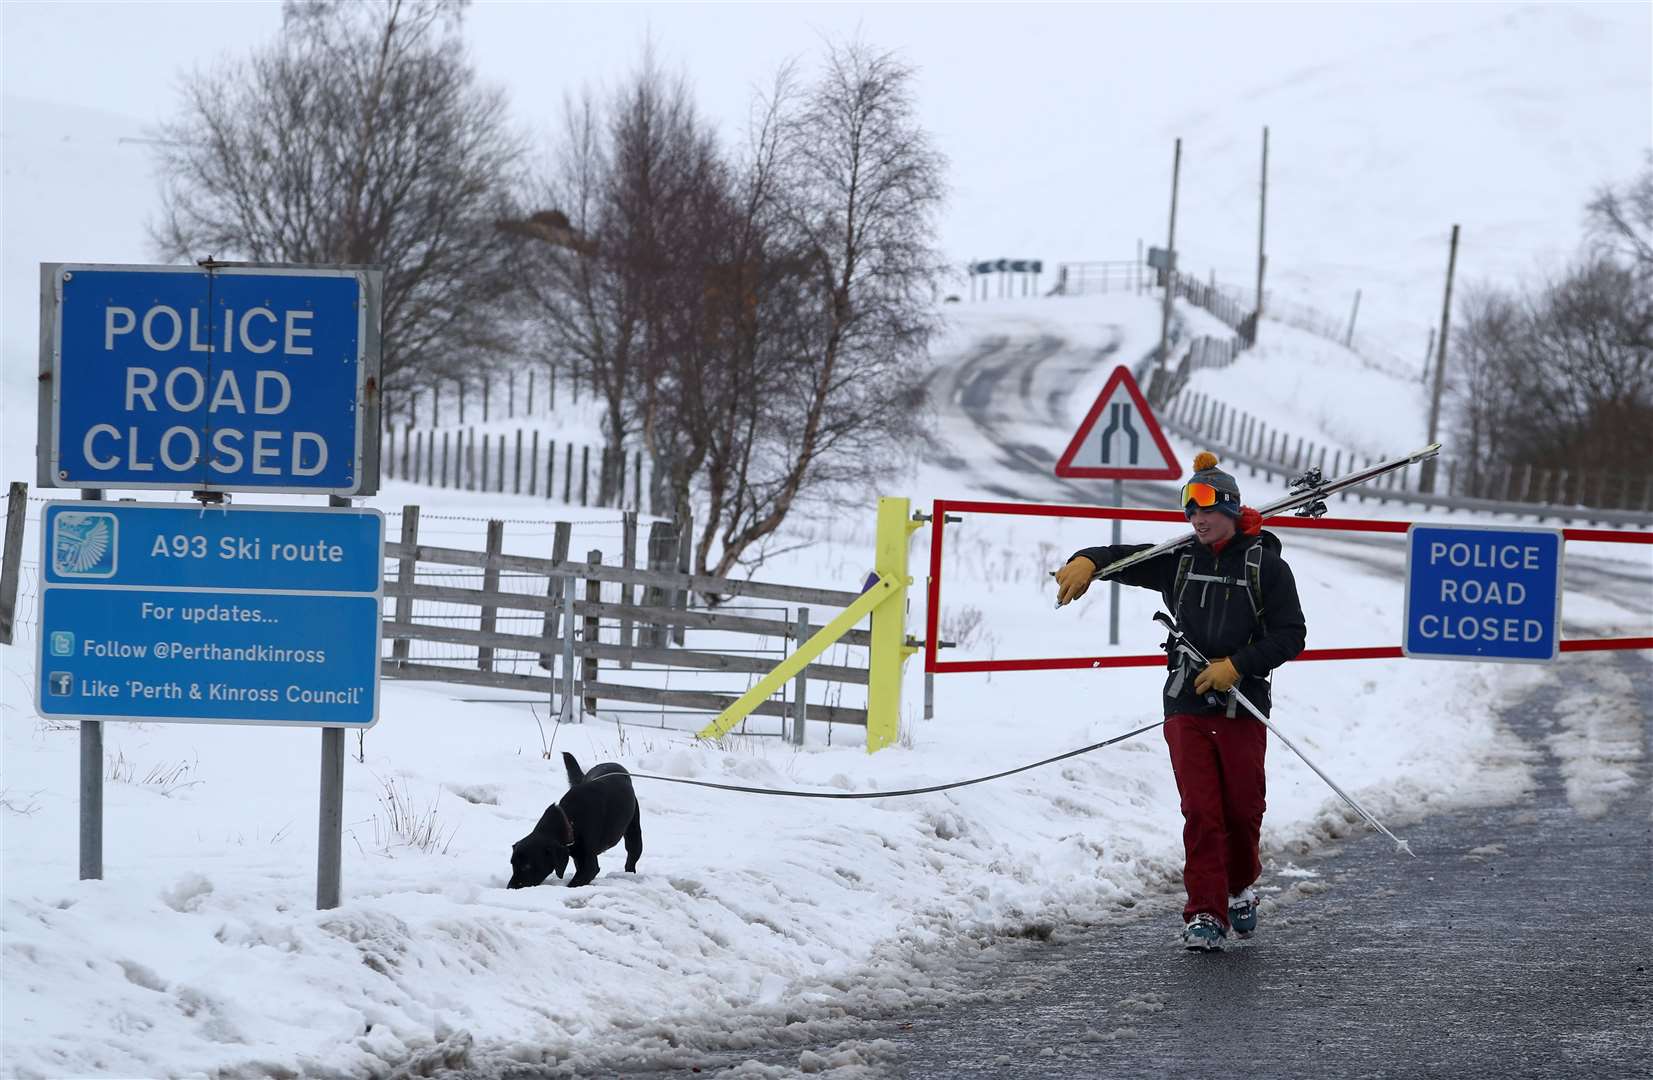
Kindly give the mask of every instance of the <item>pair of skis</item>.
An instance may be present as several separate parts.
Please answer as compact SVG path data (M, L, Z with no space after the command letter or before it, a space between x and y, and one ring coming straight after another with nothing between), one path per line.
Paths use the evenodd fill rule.
M1432 458L1439 453L1442 444L1432 443L1409 454L1379 462L1332 479L1325 479L1317 466L1290 480L1288 494L1258 509L1265 524L1270 518L1294 511L1296 516L1318 518L1327 512L1326 500L1335 494L1371 481L1388 473ZM1092 575L1093 581L1115 574L1128 567L1176 550L1195 541L1195 535L1190 533L1125 557L1098 569Z

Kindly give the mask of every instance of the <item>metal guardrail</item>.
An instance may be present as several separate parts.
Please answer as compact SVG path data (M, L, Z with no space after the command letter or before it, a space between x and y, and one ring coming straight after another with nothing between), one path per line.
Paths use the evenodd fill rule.
M1616 510L1544 503L1495 500L1462 495L1427 493L1399 487L1368 486L1350 494L1356 498L1474 512L1566 521L1653 528L1653 511ZM1240 465L1272 481L1277 475L1283 482L1320 461L1305 461L1296 466L1240 451L1210 433L1203 433L1169 415L1159 417L1160 424L1187 439L1208 442L1221 451L1225 466Z

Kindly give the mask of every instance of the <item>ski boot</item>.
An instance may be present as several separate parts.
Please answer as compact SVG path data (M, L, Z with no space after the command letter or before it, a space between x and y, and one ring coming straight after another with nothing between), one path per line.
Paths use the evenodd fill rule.
M1223 951L1227 932L1218 920L1210 914L1201 913L1196 915L1183 927L1182 940L1185 949L1192 951Z
M1229 899L1228 915L1230 927L1238 939L1248 939L1255 933L1257 926L1258 899L1254 890L1249 887Z

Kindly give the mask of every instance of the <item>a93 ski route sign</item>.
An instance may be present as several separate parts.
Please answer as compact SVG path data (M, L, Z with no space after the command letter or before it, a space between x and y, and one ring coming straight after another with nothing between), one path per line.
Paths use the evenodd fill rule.
M155 266L43 265L39 481L42 486L363 494L372 490L377 453L367 405L378 387L378 271L314 268Z
M1559 654L1561 618L1563 536L1561 530L1495 526L1413 524L1408 531L1408 555L1403 654L1409 657L1463 660L1549 662Z
M377 719L382 593L383 515L366 508L196 508L185 505L73 501L48 503L42 525L42 590L36 701L41 716L88 720L193 721L367 728Z
M1055 466L1055 476L1066 478L1112 479L1177 479L1183 472L1129 369L1119 365L1112 373Z

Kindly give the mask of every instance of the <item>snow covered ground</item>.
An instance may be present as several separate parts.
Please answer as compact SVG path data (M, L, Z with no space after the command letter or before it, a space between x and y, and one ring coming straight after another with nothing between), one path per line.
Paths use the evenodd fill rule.
M314 911L316 733L157 724L107 724L104 881L76 882L76 732L32 713L33 635L4 652L5 1071L13 1076L375 1074L411 1059L544 1063L574 1071L630 1045L641 1059L691 1061L695 1046L737 1047L743 1030L861 1002L892 1008L924 996L952 957L995 937L1105 922L1178 886L1181 818L1158 732L1056 766L960 791L913 798L825 803L744 796L639 780L646 851L634 877L611 856L592 888L505 891L509 847L563 790L560 761L544 757L540 716L518 705L457 702L474 691L387 682L381 719L346 764L345 905ZM909 664L901 745L869 757L855 728L813 729L803 750L758 735L699 745L680 732L600 721L548 731L553 750L656 774L825 792L891 789L960 780L1085 745L1157 718L1158 670L940 676L935 719L920 718L921 674ZM1278 678L1277 719L1318 763L1395 828L1432 807L1514 798L1525 780L1526 751L1496 725L1497 706L1554 671L1523 667L1387 661L1290 665ZM958 658L1106 651L1106 592L1097 588L1079 607L1053 613L1045 572L1097 536L1095 526L971 517L949 535L944 625L975 624ZM1013 350L1061 341L1051 356L1139 355L1157 332L1146 301L1100 299L983 305L960 312L937 354L938 374L969 361L981 333L1008 338ZM1400 623L1399 544L1361 549L1359 558L1285 534L1315 645L1393 643ZM918 498L998 496L984 487L1014 481L1031 501L1063 495L1055 478L1012 466L995 481L972 413L938 400L945 448L887 489ZM1357 825L1303 764L1277 746L1271 757L1266 886L1288 881L1293 854ZM1582 800L1608 795L1643 706L1604 685L1555 744L1569 759ZM832 523L800 522L788 541L814 541L764 567L764 578L846 587L871 563L872 513L867 513ZM596 519L604 513L503 496L441 494L395 485L373 503L389 510L413 500L444 520L445 544L479 546L483 517ZM1647 601L1601 589L1567 596L1572 634L1646 629ZM1152 651L1152 596L1126 590L1121 651ZM1017 413L1013 394L1002 412L1011 439L1059 452L1070 431ZM7 394L7 427L29 423L30 403ZM1562 665L1589 696L1590 662L1569 657ZM1130 538L1153 539L1169 530L1131 527ZM914 542L915 567L928 557L923 533Z
M0 677L0 859L3 859L3 1072L7 1075L385 1075L402 1063L540 1063L575 1072L631 1049L637 1061L692 1063L696 1050L733 1047L794 1019L807 1025L849 1005L894 1008L924 998L969 952L1002 936L1105 923L1179 888L1180 818L1163 742L1157 731L1061 765L962 790L915 798L834 802L761 798L641 781L645 850L637 876L618 873L618 858L590 888L505 891L509 848L564 789L559 752L639 771L810 791L873 791L955 781L1079 747L1156 719L1160 673L1151 669L945 676L936 679L936 718L922 720L922 673L908 664L899 746L866 755L857 730L813 728L801 751L763 735L698 745L679 732L601 721L551 730L544 709L464 700L469 690L386 682L380 724L356 744L346 768L345 905L314 911L318 737L314 731L113 723L106 726L105 880L77 882L77 735L34 713L33 628L4 653ZM948 307L951 327L934 352L941 442L912 473L868 494L861 515L801 515L766 578L854 589L872 563L873 497L1099 501L1102 489L1056 481L1048 467L1115 362L1134 362L1157 338L1157 311L1137 297L1027 300ZM1292 664L1279 674L1278 723L1402 837L1406 820L1432 808L1518 798L1531 751L1500 728L1498 708L1543 679L1566 679L1575 709L1551 745L1567 761L1573 797L1593 809L1612 793L1647 710L1586 657L1567 656L1555 667L1383 661ZM1 479L33 479L36 263L44 260L142 262L151 196L140 123L46 103L6 100ZM1095 526L973 517L949 532L943 626L961 640L955 659L1106 652L1106 590L1053 612L1046 573L1076 548L1106 536ZM1270 323L1262 348L1194 386L1366 453L1420 442L1415 385ZM1399 542L1285 535L1315 645L1391 644L1399 638ZM1384 248L1389 209L1368 217L1374 256L1353 268L1298 260L1348 193L1321 182L1317 164L1278 179L1282 207L1321 198L1294 233L1282 213L1273 280L1356 287L1380 264L1399 290L1436 264L1436 237L1419 230ZM614 515L546 501L430 491L396 483L371 502L389 512L414 501L445 544L480 547L488 516L512 517L507 549L541 552L550 519L581 522L574 549L612 544ZM1359 826L1305 765L1278 746L1270 756L1265 888L1292 880L1294 854ZM1565 604L1569 635L1650 632L1648 549L1582 548ZM1548 200L1574 213L1580 174L1594 178L1620 160L1593 155L1527 174L1527 195L1487 207L1528 236L1523 208ZM1147 594L1125 591L1120 652L1152 652ZM1381 160L1371 183L1427 175L1420 160ZM1189 236L1215 232L1190 177ZM1133 503L1165 506L1170 485L1129 485ZM1572 17L1542 8L1511 31L1526 34ZM1349 516L1395 516L1391 508L1349 501L1334 509ZM1545 104L1531 119L1546 130L1574 130ZM1244 192L1226 193L1223 221L1241 220ZM1442 220L1465 192L1443 193L1430 212ZM1365 159L1330 144L1313 161ZM1153 541L1170 529L1132 526L1126 538ZM928 536L912 545L915 572L923 574ZM1545 101L1566 100L1565 64ZM913 631L922 625L922 591L914 591ZM1327 126L1367 139L1335 114Z

